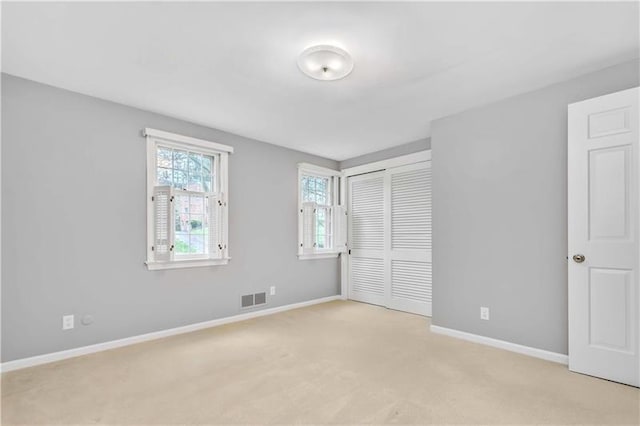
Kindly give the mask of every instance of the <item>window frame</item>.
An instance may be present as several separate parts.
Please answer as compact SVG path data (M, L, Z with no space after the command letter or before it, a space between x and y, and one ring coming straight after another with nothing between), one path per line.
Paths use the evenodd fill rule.
M147 259L145 263L149 270L185 268L221 265L226 265L231 258L229 254L228 233L228 160L229 154L233 153L233 147L217 143L154 129L144 128L143 135L146 139L146 146L147 162L146 166L147 192ZM180 258L167 261L156 261L154 250L154 206L153 202L154 188L158 186L157 177L157 155L158 147L163 147L184 150L213 157L213 173L215 186L208 192L193 191L185 190L184 193L201 193L204 197L211 193L220 194L222 205L220 236L223 246L221 257L217 258L212 258L206 255L180 256ZM171 227L176 225L172 222Z
M297 194L298 202L298 246L297 255L299 260L305 260L325 258L334 258L338 257L341 251L336 247L337 241L337 227L336 214L337 208L340 204L340 184L341 172L336 170L331 169L307 163L298 163L298 170ZM330 234L332 243L330 248L315 248L312 253L306 252L302 248L303 234L303 224L302 211L303 207L302 190L302 182L303 176L319 178L329 178L329 191L330 203L322 206L329 207L330 212L331 224Z

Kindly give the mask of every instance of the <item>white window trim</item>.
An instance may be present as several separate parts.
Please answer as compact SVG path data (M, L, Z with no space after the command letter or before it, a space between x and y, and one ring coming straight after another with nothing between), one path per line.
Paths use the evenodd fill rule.
M228 155L233 153L233 147L213 142L149 128L144 128L143 135L146 139L147 162L147 259L145 263L148 270L156 270L186 268L221 265L226 265L231 258L229 254L228 233ZM157 149L159 145L169 147L184 149L192 148L198 152L219 158L216 165L218 169L216 174L217 190L223 194L225 210L222 219L221 239L225 242L221 258L213 259L176 259L169 261L155 261L153 249L154 243L154 209L152 199L157 181L156 179Z
M340 192L340 184L342 173L339 171L308 163L298 163L298 181L297 185L298 195L298 212L302 212L302 191L301 184L303 175L326 177L332 177L331 198L332 213L336 211L336 207L340 205L340 200L338 196ZM331 231L332 239L332 248L328 249L315 249L315 253L304 253L301 244L303 233L303 222L301 214L298 214L298 251L297 255L299 260L308 260L330 258L336 258L340 255L340 251L335 247L336 243L336 221L334 216L331 221L332 227Z

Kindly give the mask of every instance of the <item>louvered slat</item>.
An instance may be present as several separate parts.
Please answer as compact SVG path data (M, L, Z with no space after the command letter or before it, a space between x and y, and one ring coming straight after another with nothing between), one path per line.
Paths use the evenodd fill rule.
M391 179L391 243L393 249L416 249L431 250L432 237L431 204L431 168L425 168L392 174Z
M382 296L384 295L384 263L383 259L357 257L352 259L351 266L352 290L356 292L372 294Z
M417 302L430 303L431 299L432 267L430 263L424 262L393 260L391 265L392 281L391 293L393 297L412 300Z
M355 249L373 249L382 250L384 246L384 180L382 176L369 179L357 181L352 183L351 192L351 227L352 231L351 240L351 247Z
M314 251L316 244L316 214L317 204L313 202L306 202L302 204L302 208L303 236L303 252L309 253Z
M172 238L171 240L172 211L171 202L172 190L170 186L156 186L154 189L153 201L154 215L154 261L167 261L171 260L171 252Z

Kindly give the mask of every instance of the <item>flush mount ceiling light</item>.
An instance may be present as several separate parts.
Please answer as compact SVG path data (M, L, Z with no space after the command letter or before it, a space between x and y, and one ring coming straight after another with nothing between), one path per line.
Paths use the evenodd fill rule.
M317 45L305 49L300 55L297 62L300 70L308 76L315 79L327 81L336 80L346 77L353 69L354 63L349 53L342 49L334 46L326 45Z

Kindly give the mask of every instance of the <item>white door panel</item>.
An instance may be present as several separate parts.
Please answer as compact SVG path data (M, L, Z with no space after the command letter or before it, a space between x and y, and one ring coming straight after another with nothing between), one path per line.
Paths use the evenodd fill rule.
M390 235L389 257L390 261L390 292L388 304L389 308L430 316L431 312L431 242L432 238L431 211L431 161L386 170L389 180L390 198L388 216Z
M568 176L569 318L569 366L570 370L636 386L640 386L640 328L638 278L640 255L638 230L640 222L638 202L640 194L638 169L640 154L638 123L638 97L640 92L636 88L573 104L569 108Z
M349 299L385 306L387 297L385 279L386 274L384 218L385 192L384 184L385 178L383 171L349 178L348 238L351 251L349 266Z

